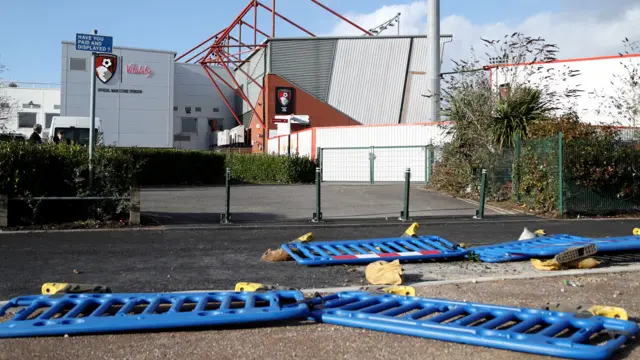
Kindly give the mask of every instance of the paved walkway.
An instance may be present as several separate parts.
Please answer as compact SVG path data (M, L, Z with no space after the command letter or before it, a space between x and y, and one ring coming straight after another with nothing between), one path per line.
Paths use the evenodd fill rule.
M255 222L311 219L315 209L315 185L238 185L231 188L231 207L232 219L237 222ZM224 212L225 188L220 186L214 187L199 187L144 189L141 195L141 207L144 214L163 224L194 224L216 222L220 221L220 213ZM356 185L330 184L323 183L321 193L323 218L327 220L332 219L397 219L403 209L404 189L403 184L386 184L378 185L360 184ZM459 200L436 192L424 190L422 185L414 184L410 192L410 216L415 218L452 216L473 217L477 208L477 203ZM485 214L505 213L499 209L487 208Z

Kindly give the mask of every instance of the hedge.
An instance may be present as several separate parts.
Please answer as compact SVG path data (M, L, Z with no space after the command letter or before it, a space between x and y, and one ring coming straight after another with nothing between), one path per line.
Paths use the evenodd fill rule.
M304 157L280 155L281 156L262 154L229 154L226 158L226 166L230 167L232 178L241 181L251 183L279 183L283 184L298 183L310 183L315 181L315 163L308 158Z
M132 156L140 168L135 181L141 186L178 185L211 185L224 183L224 178L227 166L231 169L232 179L248 183L275 184L308 183L315 181L315 163L307 157L284 156L260 154L228 154L197 150L162 149L146 148L120 148L119 150Z
M181 185L214 184L218 184L224 182L225 162L225 155L223 154L206 151L147 148L117 148L118 150L131 156L139 167L135 182L140 186Z
M203 151L165 149L97 147L94 155L94 185L89 192L88 179L88 155L86 147L75 145L68 146L48 143L36 146L30 143L0 142L0 193L19 200L18 212L22 221L52 221L63 215L76 216L81 212L90 218L107 219L121 213L128 205L128 201L102 201L92 204L75 202L55 201L36 202L27 200L32 197L53 197L98 196L119 197L126 196L132 186L223 184L227 166L231 169L232 179L248 183L306 183L314 181L315 165L310 159L302 157L275 156L260 154L226 154ZM26 214L30 208L33 214Z
M52 201L40 201L30 199L34 197L64 197L87 196L121 197L126 195L134 182L136 173L136 164L133 158L127 154L112 148L96 148L94 160L94 185L91 192L88 191L88 154L85 147L74 145L70 146L51 144L33 145L29 143L4 142L0 144L0 194L6 195L11 199L18 199L10 201L9 222L14 223L27 223L83 220L87 218L110 220L122 214L128 206L128 201L101 201L85 202L56 200Z

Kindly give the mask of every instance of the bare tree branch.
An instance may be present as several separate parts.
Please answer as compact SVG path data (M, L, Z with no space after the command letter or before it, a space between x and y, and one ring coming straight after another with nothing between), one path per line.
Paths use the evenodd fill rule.
M629 54L636 54L640 52L640 42L636 41L632 41L625 37L623 41L625 52L619 54L622 58L620 63L623 69L622 73L615 73L612 75L613 79L610 83L613 87L613 91L609 92L604 89L596 90L589 93L594 100L599 101L600 105L597 110L596 114L607 116L613 118L616 124L626 126L637 127L640 123L640 63L637 58L623 57Z
M13 99L8 95L6 89L7 87L3 81L2 74L6 71L6 67L0 62L0 133L8 132L9 128L9 124L12 119L14 113L15 107L15 103Z

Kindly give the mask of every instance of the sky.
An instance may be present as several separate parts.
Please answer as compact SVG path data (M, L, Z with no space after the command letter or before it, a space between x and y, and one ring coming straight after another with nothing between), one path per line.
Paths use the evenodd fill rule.
M175 51L180 54L230 24L249 0L113 0L105 2L78 0L14 0L3 4L3 15L0 24L0 63L8 68L0 77L6 80L26 82L60 83L61 41L74 41L76 33L89 33L96 28L100 34L114 36L114 45ZM626 36L632 40L640 40L640 0L539 0L535 1L515 0L441 0L441 33L454 35L453 42L446 45L444 69L450 68L450 60L468 58L470 48L482 46L480 38L498 39L516 30L533 37L542 37L560 47L559 58L587 57L617 54L623 50L622 41ZM366 28L371 28L389 19L400 11L400 34L426 34L427 0L319 0L324 4ZM317 35L353 35L356 30L308 0L277 0L277 11ZM280 38L306 35L280 19L276 24L276 33ZM270 32L270 14L259 13L258 23L263 31ZM396 28L392 28L384 34L396 35ZM265 5L271 6L271 0L262 0Z

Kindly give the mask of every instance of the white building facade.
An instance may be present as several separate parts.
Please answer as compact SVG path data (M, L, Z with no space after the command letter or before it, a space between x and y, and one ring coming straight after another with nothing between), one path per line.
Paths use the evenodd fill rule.
M629 85L640 66L640 54L629 54L624 56L609 56L589 58L567 59L544 63L506 65L491 69L491 81L493 88L497 90L501 87L528 84L553 91L558 94L560 111L573 110L579 115L582 122L597 125L615 125L625 127L640 127L640 120L637 115L628 114L613 107L612 98L617 98L623 103L639 103L637 88Z
M5 109L2 113L7 115L7 119L3 119L0 125L0 130L4 131L20 133L27 137L32 133L34 125L38 124L42 125L45 134L47 133L54 116L59 116L61 111L60 100L60 92L59 85L55 84L25 83L15 82L4 82L0 90L1 107Z
M175 63L175 52L121 47L114 47L112 54L97 55L96 96L96 117L101 118L101 130L105 145L149 147L170 147L194 149L209 149L213 143L212 130L218 130L221 126L227 128L233 127L236 121L200 65ZM63 42L61 61L60 116L89 116L91 63L91 52L77 51L73 42ZM227 98L233 100L235 95L232 89L223 89Z

